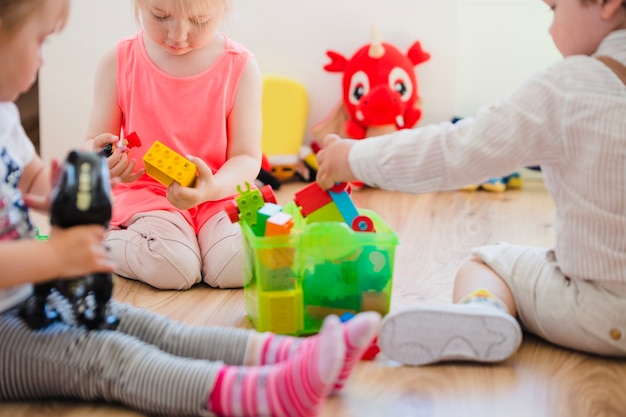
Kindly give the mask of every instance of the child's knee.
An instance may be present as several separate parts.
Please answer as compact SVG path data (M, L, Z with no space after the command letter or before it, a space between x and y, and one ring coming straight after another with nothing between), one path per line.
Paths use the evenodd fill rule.
M238 223L232 223L225 213L215 215L201 230L198 236L202 254L202 262L203 279L210 287L227 288L239 288L243 286L243 233Z
M201 278L198 265L192 270L188 270L177 268L171 268L172 264L166 264L161 268L150 273L141 274L137 279L158 289L169 290L185 290L190 288L195 284L199 282Z
M183 245L175 245L175 247L148 241L144 239L140 242L117 239L112 234L107 240L111 257L117 264L116 273L124 277L140 281L159 289L174 290L184 290L201 281L201 268L199 255Z
M209 286L219 288L239 288L243 286L243 250L241 238L232 237L233 242L227 244L223 242L213 247L208 256L205 255L203 267L203 279Z

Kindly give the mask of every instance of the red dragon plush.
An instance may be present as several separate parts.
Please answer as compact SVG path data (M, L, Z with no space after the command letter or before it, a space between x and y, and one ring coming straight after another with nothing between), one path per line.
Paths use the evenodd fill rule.
M326 52L332 61L323 68L329 72L342 72L343 104L348 117L344 127L346 135L355 139L361 139L372 135L371 128L378 131L382 128L394 130L413 127L421 117L421 111L417 106L419 99L417 82L414 67L429 60L430 54L422 50L420 42L416 40L405 55L393 45L382 41L374 28L371 43L363 46L349 59L337 52L330 50Z

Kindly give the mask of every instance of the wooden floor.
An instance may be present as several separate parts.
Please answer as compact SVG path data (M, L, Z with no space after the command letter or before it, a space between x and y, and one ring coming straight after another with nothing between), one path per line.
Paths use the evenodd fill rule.
M626 362L595 357L555 347L530 335L526 335L519 351L507 361L496 365L461 363L420 367L402 367L379 356L375 361L360 363L342 394L328 400L320 414L324 417L433 417L466 416L470 417L501 416L565 417L626 416ZM485 192L450 192L420 195L411 195L369 189L353 192L353 199L357 207L372 209L398 233L400 240L396 253L392 309L423 303L450 303L455 270L474 246L502 241L533 245L549 246L553 239L553 203L546 193L541 180L526 180L521 190L496 194ZM247 327L242 290L216 290L200 287L184 292L158 291L128 280L117 279L115 298L166 314L189 323ZM0 404L0 417L39 416L79 417L136 416L144 415L117 406L90 404L48 402ZM288 183L277 192L280 205L290 201L294 192L303 187L303 183Z

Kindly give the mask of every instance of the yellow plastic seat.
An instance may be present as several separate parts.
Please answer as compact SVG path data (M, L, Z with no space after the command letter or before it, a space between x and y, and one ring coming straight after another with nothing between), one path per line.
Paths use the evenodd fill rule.
M262 103L263 121L262 150L272 167L272 174L281 181L287 180L294 175L299 156L300 149L303 144L308 115L308 99L306 89L301 83L285 77L272 75L263 75L263 92Z

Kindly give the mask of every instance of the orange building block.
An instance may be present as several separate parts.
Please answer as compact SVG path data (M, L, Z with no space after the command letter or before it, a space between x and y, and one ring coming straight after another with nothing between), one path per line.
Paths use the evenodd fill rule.
M284 235L289 235L294 224L292 216L289 214L281 211L274 214L268 218L265 227L265 236Z
M183 186L190 187L194 187L196 176L196 166L190 161L160 142L156 140L143 157L144 164L147 174L164 185L169 186L174 180Z

